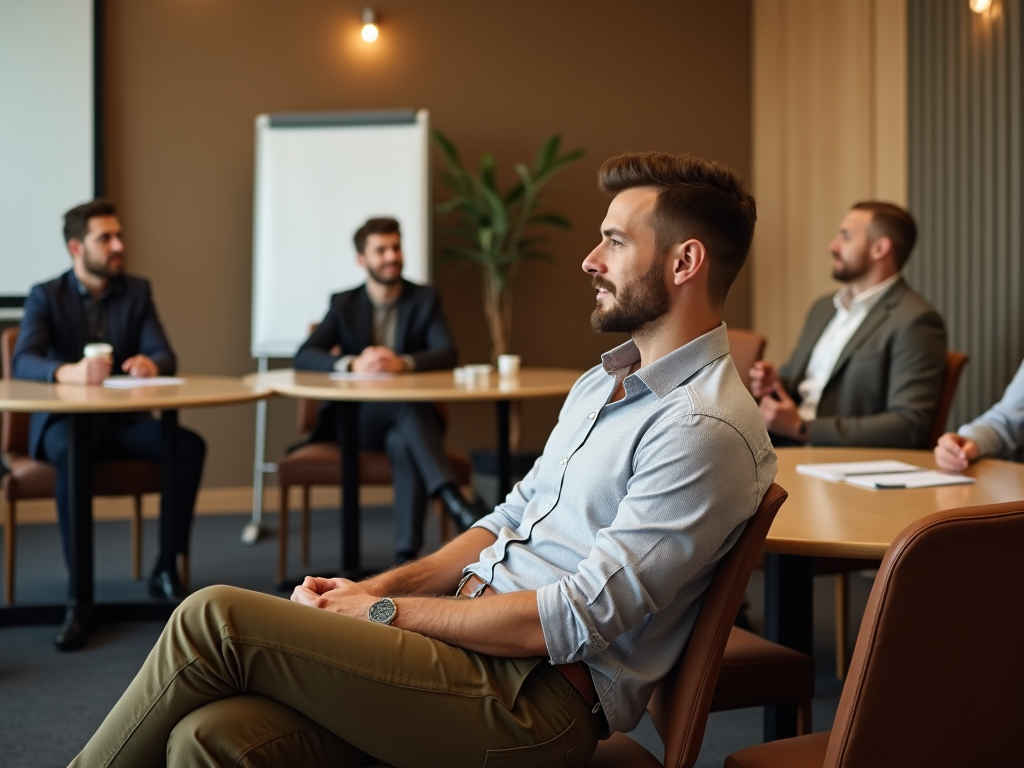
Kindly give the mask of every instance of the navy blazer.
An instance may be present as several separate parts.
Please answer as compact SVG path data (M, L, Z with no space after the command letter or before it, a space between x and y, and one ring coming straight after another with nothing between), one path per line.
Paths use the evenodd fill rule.
M405 280L398 301L394 352L399 355L408 355L414 359L416 370L453 368L457 360L456 347L442 311L438 291ZM367 347L372 345L373 324L372 305L365 286L332 295L327 315L297 352L293 362L295 368L300 370L331 371L336 361L343 355L358 355ZM340 354L334 354L330 351L336 346L340 348Z
M11 373L14 378L52 382L60 365L81 361L88 334L84 305L72 270L57 278L33 287L26 301L18 338L13 357ZM149 281L141 278L123 275L111 281L112 293L105 299L108 309L108 341L113 347L113 370L118 373L124 360L142 353L151 358L157 366L161 375L174 374L176 367L176 359L160 323L152 298ZM30 455L37 458L42 435L53 414L34 413L30 421L29 444Z

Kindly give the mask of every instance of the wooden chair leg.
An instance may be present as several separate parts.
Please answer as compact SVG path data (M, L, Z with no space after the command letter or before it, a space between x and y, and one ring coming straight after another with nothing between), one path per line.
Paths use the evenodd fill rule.
M434 499L434 508L439 520L440 526L441 542L447 542L452 536L452 522L443 503L440 499Z
M190 562L189 553L178 553L177 560L177 565L180 581L187 590L190 577Z
M136 495L133 500L134 504L130 527L131 549L131 572L133 580L141 580L142 536L142 496Z
M4 604L11 605L14 601L15 571L16 518L16 502L9 500L5 503L4 528L4 551L5 565L4 588Z
M849 578L848 573L840 573L835 575L835 608L836 676L838 680L845 680L847 665L848 610Z
M300 526L300 553L301 563L303 567L308 567L309 563L309 532L310 510L310 493L311 489L309 485L304 485L302 488L302 504Z
M277 581L279 584L284 582L287 561L289 502L289 486L280 486L279 516L278 535L278 556Z
M798 702L797 707L797 735L800 736L812 733L812 700L806 699Z

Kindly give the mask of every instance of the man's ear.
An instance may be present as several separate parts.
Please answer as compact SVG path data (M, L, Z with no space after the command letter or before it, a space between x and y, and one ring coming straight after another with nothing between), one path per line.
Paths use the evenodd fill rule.
M893 247L891 239L887 236L879 236L871 245L869 251L872 260L878 261L892 255L893 251Z
M68 250L72 257L77 258L81 257L84 252L84 245L83 241L77 238L72 238L66 242Z
M675 285L681 285L696 276L705 265L707 258L706 249L700 241L695 239L691 239L674 245L670 249L670 257L672 268L672 280Z
M356 255L357 260L357 264L362 268L366 269L366 258L364 254L358 251Z

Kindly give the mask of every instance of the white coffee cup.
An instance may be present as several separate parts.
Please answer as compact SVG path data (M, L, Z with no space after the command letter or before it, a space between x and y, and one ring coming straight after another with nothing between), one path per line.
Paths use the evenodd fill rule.
M497 363L499 375L503 377L513 377L518 375L520 370L521 360L520 355L509 354L498 355Z
M113 349L112 344L104 343L92 343L85 345L83 352L84 357L89 358L113 358Z

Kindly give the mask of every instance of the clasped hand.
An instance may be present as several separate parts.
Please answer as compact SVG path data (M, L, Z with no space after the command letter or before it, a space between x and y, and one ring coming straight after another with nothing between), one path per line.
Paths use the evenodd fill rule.
M362 353L351 362L351 370L355 372L377 373L382 372L395 373L403 371L407 368L405 361L391 350L382 346L371 346L364 349Z
M327 578L308 576L294 589L290 599L294 602L339 613L357 618L367 618L370 606L378 599L359 584L343 578Z

